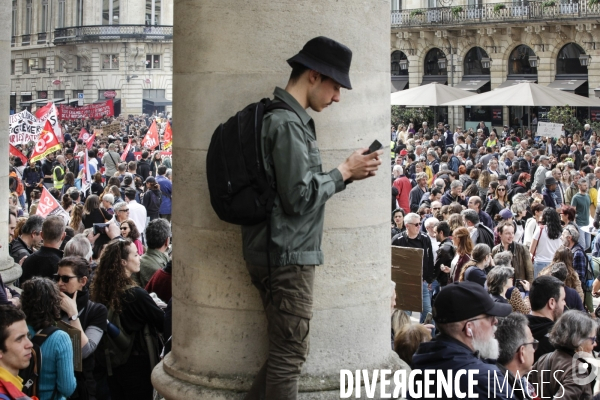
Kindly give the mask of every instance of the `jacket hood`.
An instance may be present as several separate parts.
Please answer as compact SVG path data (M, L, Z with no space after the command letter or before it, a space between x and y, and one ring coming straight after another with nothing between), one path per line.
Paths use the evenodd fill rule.
M554 321L550 320L549 318L537 316L529 315L528 318L529 322L529 326L534 337L541 333L549 332L554 325Z

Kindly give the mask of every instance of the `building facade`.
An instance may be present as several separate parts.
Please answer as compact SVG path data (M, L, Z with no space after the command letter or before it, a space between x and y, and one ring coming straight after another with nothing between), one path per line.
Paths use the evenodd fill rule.
M134 114L170 111L172 96L172 74L173 0L12 0L12 22L10 107L11 113L27 109L32 111L51 100L58 104L84 105L110 98L114 99L115 113Z
M391 57L392 91L415 87L432 81L480 93L524 81L537 83L593 98L600 90L600 29L597 24L600 13L600 5L567 0L519 1L502 3L473 0L391 0ZM547 110L540 108L504 107L451 107L445 110L449 123L470 127L483 120L494 126L521 126L534 117L542 121ZM577 109L579 119L594 118L599 110L589 109Z

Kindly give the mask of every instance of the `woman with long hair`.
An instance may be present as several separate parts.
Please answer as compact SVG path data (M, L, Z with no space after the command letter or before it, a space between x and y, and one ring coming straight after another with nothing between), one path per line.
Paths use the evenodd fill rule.
M453 214L450 214L447 220L451 231L452 232L461 227L464 227L464 221L462 215L455 213L451 213Z
M590 200L590 204L589 213L591 218L594 218L596 213L596 209L598 205L598 191L595 186L597 181L594 173L588 173L585 178L588 184L588 193Z
M29 210L29 215L33 215L36 214L39 201L41 197L41 191L37 189L33 189L31 193L31 204Z
M68 334L54 327L61 316L61 296L58 287L48 278L34 277L22 284L21 302L23 312L27 315L26 320L31 337L40 334L50 335L40 347L43 354L43 360L38 380L40 400L47 400L68 398L75 391L77 383L74 375L73 356L73 350L71 340Z
M562 171L560 183L564 191L566 191L571 185L572 181L572 177L570 172L568 169L564 169L566 170Z
M73 201L70 196L69 194L63 194L62 196L61 205L64 210L68 213L69 213L72 211L73 205Z
M93 181L91 185L91 193L98 196L102 195L104 188L102 184L103 180L103 175L99 172L98 172L93 175Z
M151 355L145 343L143 332L146 325L155 330L162 332L163 328L164 314L145 290L137 286L131 276L140 271L140 258L134 243L128 239L117 238L107 244L101 254L90 289L92 301L102 304L120 316L121 324L125 332L133 338L133 349L126 363L120 366L112 368L112 376L107 377L112 399L116 400L127 399L136 399L151 400L153 395L153 389L150 377L153 366L151 362ZM97 353L96 362L105 367L104 353Z
M121 222L120 227L122 237L130 239L136 246L138 253L140 256L144 254L144 247L140 239L141 236L136 226L134 220L129 219Z
M552 262L555 253L562 245L561 237L563 229L560 220L560 216L554 208L546 207L542 213L541 224L537 226L534 232L530 249L530 253L532 256L534 271L534 280L541 270Z
M520 201L522 202L516 202L512 204L510 208L514 216L513 220L513 224L515 228L514 242L521 244L523 243L525 226L525 217L527 213L528 203Z
M531 211L533 216L526 221L524 235L523 244L529 248L530 248L533 239L533 235L535 231L537 226L541 223L542 214L545 207L542 203L534 203L531 207Z
M85 228L92 228L94 223L104 223L113 217L105 210L100 207L100 200L98 196L94 195L90 195L86 200L84 207L82 221Z
M159 213L162 195L161 192L160 187L157 183L154 177L150 176L145 181L146 186L146 190L144 194L142 199L142 203L147 211L147 215L150 219L150 221L159 218Z
M71 172L67 172L64 177L64 182L63 186L61 190L61 195L62 195L66 194L69 189L73 187L75 187L75 177L73 173Z
M481 243L476 245L475 245L471 254L471 260L465 264L460 274L459 281L468 281L475 282L484 287L487 277L485 270L487 267L494 266L490 248L487 244Z
M577 291L583 302L584 300L584 294L581 282L578 273L574 270L573 265L573 254L571 250L567 247L561 246L556 252L552 260L551 264L544 268L538 275L538 276L551 274L552 266L557 263L564 263L567 268L567 277L565 281L565 285Z
M486 198L487 200L487 196L489 185L491 180L490 179L491 174L486 170L484 170L480 172L479 177L477 182L477 186L479 191L478 195L484 202Z
M498 215L500 212L502 210L509 207L508 195L507 193L508 191L506 185L500 185L499 183L495 189L493 197L488 203L485 210L488 215L493 216Z
M83 233L85 226L82 221L84 208L83 204L78 204L72 207L71 216L69 226L77 233Z
M452 261L450 270L445 272L450 272L449 281L452 282L460 281L459 280L460 275L465 264L471 260L471 255L474 246L469 233L468 229L463 226L453 230L452 240L456 248L456 255Z

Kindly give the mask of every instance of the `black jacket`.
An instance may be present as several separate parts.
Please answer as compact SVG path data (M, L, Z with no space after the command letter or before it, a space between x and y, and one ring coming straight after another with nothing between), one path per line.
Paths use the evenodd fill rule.
M24 257L32 254L33 250L27 247L26 243L19 237L15 238L9 245L9 254L17 264Z
M138 161L137 170L137 174L141 176L143 180L144 182L149 175L150 171L150 164L148 160L147 160L141 159L143 160Z
M438 248L436 261L434 267L434 275L441 287L447 285L448 281L449 274L441 271L441 265L446 265L444 266L450 267L453 259L456 253L455 246L450 238L446 238L443 242L441 242Z
M423 257L423 280L431 284L435 278L434 273L433 254L431 242L427 234L419 232L418 236L413 240L419 240L421 245L419 248L422 248L424 250ZM392 240L392 245L396 246L405 247L415 247L409 245L408 240L407 232L403 232L400 234L395 236Z
M66 167L69 172L72 172L77 178L79 171L79 163L77 159L73 158L70 160L66 160Z
M554 347L549 341L548 335L555 322L545 317L540 317L532 315L527 315L529 322L529 327L531 331L534 338L539 341L538 349L534 352L534 360L536 361L544 354L552 352L556 349Z
M63 252L60 250L43 246L42 248L29 256L22 264L23 273L20 279L21 284L35 276L45 277L51 279L53 275L57 273L58 267L58 263L63 257Z

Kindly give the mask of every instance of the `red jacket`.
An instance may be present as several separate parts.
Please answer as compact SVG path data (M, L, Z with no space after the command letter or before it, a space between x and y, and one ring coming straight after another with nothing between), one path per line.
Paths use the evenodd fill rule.
M145 290L149 293L155 292L160 299L166 303L168 303L172 296L172 275L169 273L164 271L164 269L159 269L153 274L151 278L146 285Z
M406 176L402 175L394 181L393 186L397 188L398 192L397 200L399 207L403 209L405 213L410 213L410 209L409 196L411 189L412 191L412 186L410 180Z
M7 396L11 400L38 400L38 398L34 396L33 398L27 396L15 387L12 383L0 380L0 399L5 398L2 396Z

